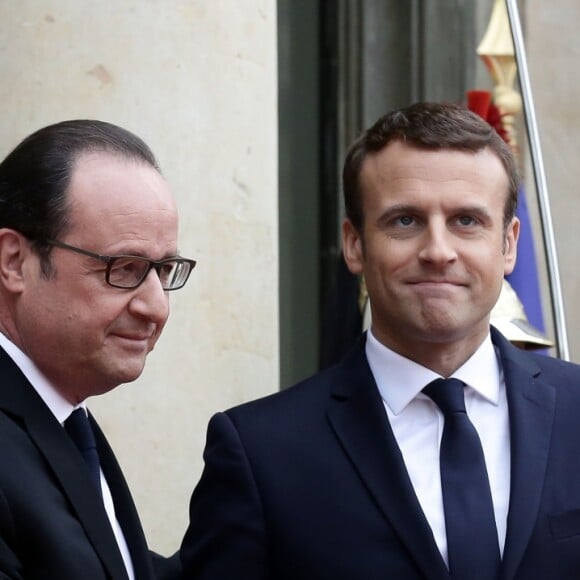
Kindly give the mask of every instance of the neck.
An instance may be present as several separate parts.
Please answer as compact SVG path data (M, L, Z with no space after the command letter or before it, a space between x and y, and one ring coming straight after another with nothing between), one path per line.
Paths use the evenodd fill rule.
M487 332L474 336L464 337L452 341L414 340L411 345L399 340L392 340L392 337L383 336L373 328L372 331L375 338L388 348L400 355L446 378L449 377L469 359L483 343L487 336Z

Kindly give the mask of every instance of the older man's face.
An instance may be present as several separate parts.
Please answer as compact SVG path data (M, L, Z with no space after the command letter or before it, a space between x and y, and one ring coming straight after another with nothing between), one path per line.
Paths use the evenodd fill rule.
M56 274L50 278L42 277L38 264L30 268L16 312L20 346L68 400L75 402L107 391L122 383L135 380L142 372L147 354L152 350L166 322L169 312L168 295L163 289L155 270L150 271L142 285L130 290L111 287L105 281L106 264L96 259L55 247L52 251L51 258ZM104 255L126 254L158 259L177 255L178 219L174 201L163 178L155 169L143 163L128 160L105 153L83 155L76 163L69 189L71 227L60 241Z

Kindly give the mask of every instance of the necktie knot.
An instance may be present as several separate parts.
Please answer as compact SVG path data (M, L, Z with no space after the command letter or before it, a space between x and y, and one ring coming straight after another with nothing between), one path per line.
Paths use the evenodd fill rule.
M81 452L92 449L96 449L96 444L92 430L85 409L79 408L74 411L71 414L65 421L65 429L69 435Z
M466 413L464 394L464 383L458 379L450 378L446 379L437 379L428 384L422 391L435 402L441 410L445 417L453 413Z

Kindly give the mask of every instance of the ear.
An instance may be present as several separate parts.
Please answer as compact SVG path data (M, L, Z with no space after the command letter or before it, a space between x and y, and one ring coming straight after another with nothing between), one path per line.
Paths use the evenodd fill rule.
M506 235L504 243L505 247L504 256L504 275L509 275L515 267L517 255L517 243L520 231L520 222L518 218L514 217L506 230Z
M30 247L25 237L14 230L6 228L0 228L0 284L9 291L17 293L21 292L24 288L25 279L24 272L24 263L26 256L30 254Z
M364 256L363 241L359 232L348 218L343 221L342 231L343 235L342 240L343 252L344 258L348 268L352 274L358 275L362 273L364 268Z

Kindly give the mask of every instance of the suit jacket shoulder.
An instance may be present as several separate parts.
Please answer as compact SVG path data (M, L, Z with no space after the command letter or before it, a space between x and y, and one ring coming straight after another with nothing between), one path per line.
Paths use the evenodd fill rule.
M238 580L293 580L297 578L378 580L390 577L410 580L447 578L447 572L406 474L403 461L389 426L379 394L367 364L363 338L343 362L282 392L237 407L212 417L204 455L206 467L190 503L190 526L181 548L186 577L206 579L234 577Z
M3 443L0 458L0 574L12 578L55 580L82 578L88 580L127 579L126 570L100 496L92 484L82 457L60 424L8 355L0 348L0 372L3 378L0 388L0 439ZM143 534L127 486L114 456L101 432L94 422L102 465L113 496L118 518L123 528L139 578L154 578Z

